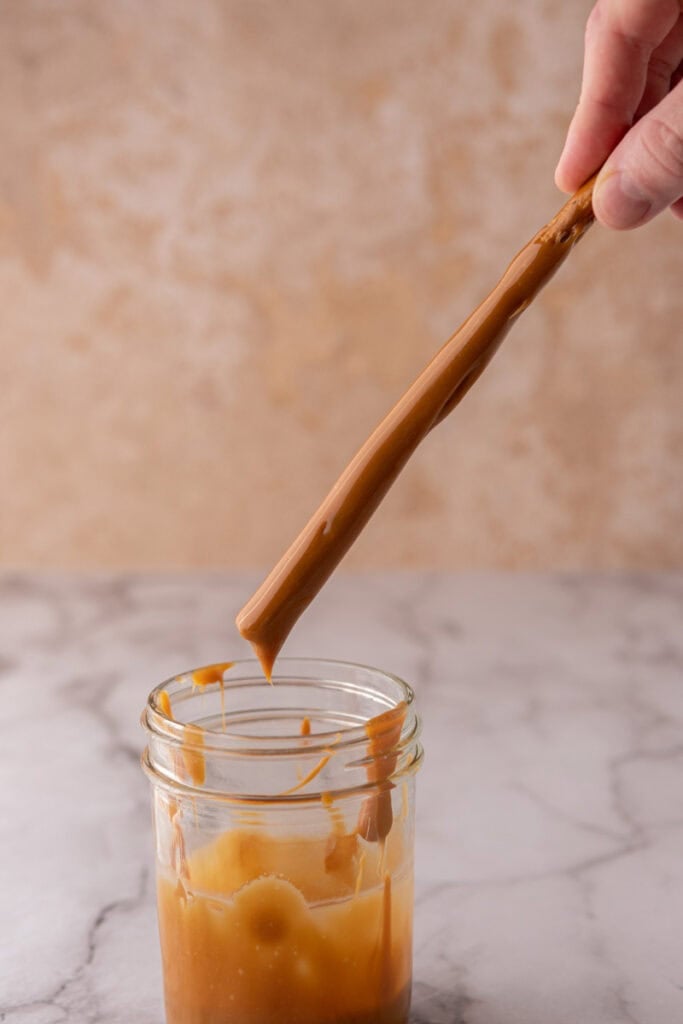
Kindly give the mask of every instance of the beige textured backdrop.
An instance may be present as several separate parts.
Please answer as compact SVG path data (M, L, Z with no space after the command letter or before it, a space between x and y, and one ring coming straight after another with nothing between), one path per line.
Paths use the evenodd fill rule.
M2 5L0 197L0 561L6 565L111 566L265 566L279 554L372 426L487 289L514 251L559 204L551 175L578 86L586 2L419 0L10 0ZM485 375L455 414L426 442L348 560L353 566L682 566L683 453L682 226L668 217L628 237L594 229L553 285L521 321Z

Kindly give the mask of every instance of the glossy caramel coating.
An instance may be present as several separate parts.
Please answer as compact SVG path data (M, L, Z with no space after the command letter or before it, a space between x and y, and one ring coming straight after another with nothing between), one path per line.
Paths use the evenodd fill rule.
M292 627L337 566L371 516L419 443L459 402L486 367L511 326L549 280L594 220L591 201L594 179L589 180L517 255L493 290L446 343L360 449L307 525L237 617L238 630L252 645L269 680L274 662Z

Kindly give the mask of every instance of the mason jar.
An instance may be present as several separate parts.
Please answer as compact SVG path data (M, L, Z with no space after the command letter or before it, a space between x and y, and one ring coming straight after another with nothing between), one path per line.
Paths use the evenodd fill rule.
M156 856L158 909L167 1024L404 1024L409 1012L412 964L413 867L415 775L423 757L413 690L396 676L363 666L333 661L282 658L270 686L255 660L215 665L183 673L154 688L141 719L149 737L142 763L152 783Z

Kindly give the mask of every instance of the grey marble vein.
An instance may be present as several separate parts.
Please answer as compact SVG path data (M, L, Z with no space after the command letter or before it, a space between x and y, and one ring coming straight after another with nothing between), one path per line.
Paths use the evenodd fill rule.
M422 707L427 758L419 782L419 802L413 1024L679 1024L683 1012L683 574L379 574L335 578L307 614L288 645L288 653L337 657L375 664L413 681ZM161 679L190 666L247 654L230 623L257 578L245 574L93 575L6 573L0 581L0 1023L21 1024L163 1024L153 891L148 792L138 761L143 739L137 720L148 690Z

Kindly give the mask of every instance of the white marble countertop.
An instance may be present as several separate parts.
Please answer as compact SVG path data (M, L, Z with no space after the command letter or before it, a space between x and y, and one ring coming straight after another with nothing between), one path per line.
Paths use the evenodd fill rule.
M677 1024L683 1020L683 573L612 576L381 574L334 579L294 633L287 653L342 657L392 670L415 684L425 723L426 760L419 782L414 1022L421 1024ZM242 575L108 576L89 578L15 574L0 578L0 1022L15 1024L161 1024L163 1016L151 866L152 852L147 783L138 765L143 738L137 719L151 685L177 670L246 653L233 636L230 621L255 580Z

